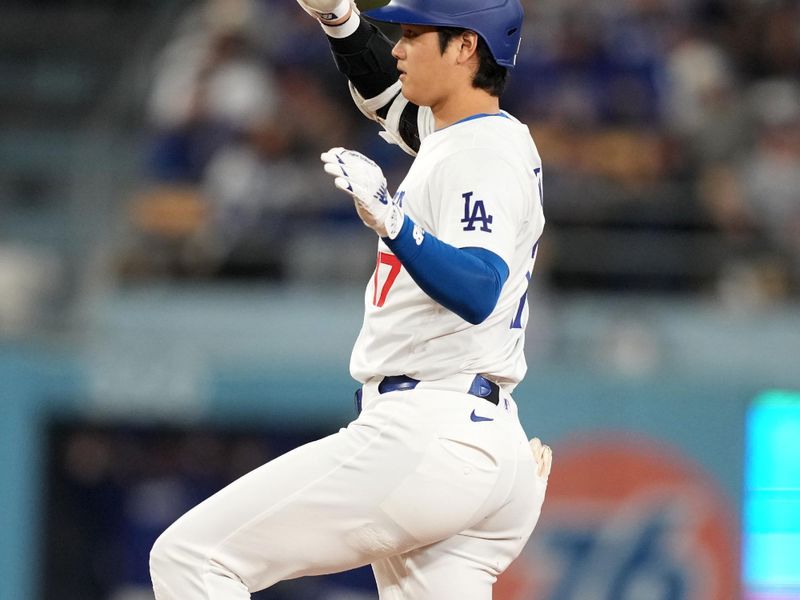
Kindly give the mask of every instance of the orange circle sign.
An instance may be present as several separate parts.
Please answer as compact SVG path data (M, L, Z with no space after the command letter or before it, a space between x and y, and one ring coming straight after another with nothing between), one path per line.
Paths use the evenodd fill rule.
M552 471L541 519L523 554L496 583L495 600L729 600L739 597L739 557L737 528L728 503L711 477L674 449L624 433L597 436L555 448Z

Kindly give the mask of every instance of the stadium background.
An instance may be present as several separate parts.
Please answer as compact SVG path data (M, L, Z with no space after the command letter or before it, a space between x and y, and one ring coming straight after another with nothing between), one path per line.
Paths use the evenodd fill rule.
M148 544L175 516L237 475L304 440L334 431L353 417L347 359L360 323L362 288L374 262L374 239L320 174L318 151L343 143L377 158L395 186L409 161L354 110L317 26L290 0L139 1L111 0L5 0L0 8L0 574L4 596L23 599L148 600L146 563ZM775 0L542 0L530 3L522 51L504 106L531 126L545 160L546 234L531 287L527 379L516 394L525 428L553 445L556 458L550 499L533 543L498 589L498 600L707 600L800 598L800 401L790 392L800 386L800 2ZM368 573L285 583L257 598L373 599Z

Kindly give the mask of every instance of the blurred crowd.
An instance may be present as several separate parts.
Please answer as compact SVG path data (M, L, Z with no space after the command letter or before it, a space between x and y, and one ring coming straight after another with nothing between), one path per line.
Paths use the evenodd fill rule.
M354 269L362 272L375 257L354 247L350 230L360 226L350 206L336 193L320 166L319 154L331 147L346 144L364 147L367 130L358 126L344 78L335 70L326 39L318 25L291 0L217 0L193 5L177 25L174 35L153 64L153 80L146 110L152 137L148 148L147 184L131 205L131 219L138 234L125 254L121 269L128 277L196 277L334 279L345 277Z
M530 126L544 159L548 238L537 268L563 287L709 291L754 302L784 298L796 292L800 278L800 3L795 0L525 0L527 20L520 57L501 105ZM398 185L410 159L377 137L377 126L363 118L351 104L344 79L336 70L320 27L290 0L211 0L191 5L154 63L147 109L150 138L144 184L130 206L131 235L120 261L120 272L130 280L155 277L252 277L280 279L363 279L372 265L374 240L361 228L347 200L333 189L319 168L319 152L343 144L373 156L385 169L391 186Z

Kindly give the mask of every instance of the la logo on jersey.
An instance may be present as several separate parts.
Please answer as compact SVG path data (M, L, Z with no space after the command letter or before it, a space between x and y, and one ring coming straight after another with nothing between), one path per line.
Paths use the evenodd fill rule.
M484 232L491 232L490 226L493 221L493 215L487 215L484 200L472 200L474 192L468 192L461 195L465 202L464 211L464 217L460 222L466 224L463 231L472 231L476 230L476 223L481 222L480 230Z

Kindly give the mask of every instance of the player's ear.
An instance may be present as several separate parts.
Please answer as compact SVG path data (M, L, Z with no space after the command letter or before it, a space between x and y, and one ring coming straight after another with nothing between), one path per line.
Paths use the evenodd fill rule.
M460 38L457 38L460 45L458 60L459 64L464 64L470 61L473 56L477 56L478 42L479 38L476 32L470 30L466 30L461 33Z

